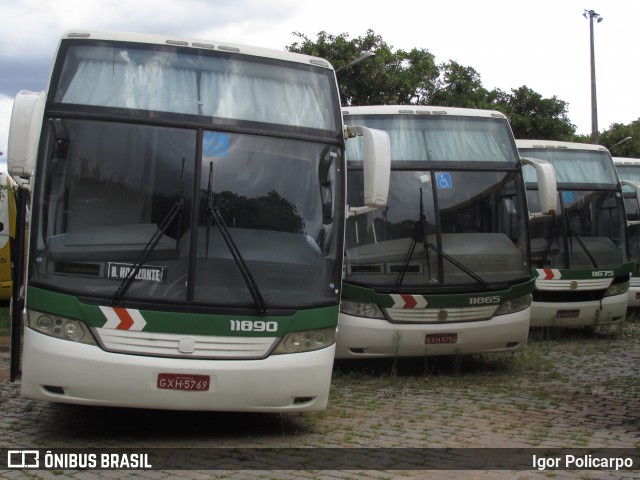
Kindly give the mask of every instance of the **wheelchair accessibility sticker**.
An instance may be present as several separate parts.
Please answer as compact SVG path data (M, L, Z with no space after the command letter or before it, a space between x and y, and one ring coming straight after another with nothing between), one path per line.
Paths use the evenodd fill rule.
M452 177L450 172L437 172L435 175L437 187L439 189L453 189Z
M227 133L208 131L204 131L203 154L206 157L226 157L229 153L230 141L231 135Z

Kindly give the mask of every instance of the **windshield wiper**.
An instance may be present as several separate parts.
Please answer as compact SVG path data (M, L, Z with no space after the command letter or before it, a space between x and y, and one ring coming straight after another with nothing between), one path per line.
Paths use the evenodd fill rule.
M567 244L566 247L571 249L570 254L571 256L573 253L573 238L575 238L578 243L585 253L591 262L594 268L598 268L597 262L582 240L581 236L574 233L572 227L571 229L570 214L569 209L565 209L563 200L564 196L560 194L561 206L563 213L563 218L567 227L567 233L566 238L571 245ZM580 208L584 208L585 198L587 197L583 197L580 201ZM580 213L577 208L576 207L576 212ZM577 202L574 206L578 206Z
M180 224L182 220L182 213L184 206L184 187L183 187L185 159L183 157L182 162L181 185L181 191L180 196L165 216L155 232L148 241L137 260L129 271L112 297L112 303L116 306L128 290L140 269L146 262L173 221L180 215ZM179 247L179 235L182 226L178 224L178 234L176 240L176 251Z
M588 249L584 243L581 237L581 236L576 234L569 230L568 235L569 240L571 240L575 238L577 242L581 247L583 249L587 256L590 260L594 268L598 268L597 262ZM573 242L571 242L571 247L573 250Z
M554 214L553 219L553 225L546 242L545 251L542 258L538 264L538 268L543 268L547 260L550 253L553 242L558 236L558 223Z
M543 268L547 260L550 253L551 248L553 241L557 238L558 234L558 225L554 217L554 224L547 240L544 254L542 258L538 263L538 268ZM575 238L578 243L582 248L590 260L594 268L598 268L597 262L588 249L582 240L580 236L573 233L574 232L569 231L567 236L570 241ZM573 248L573 242L571 242L571 248Z
M247 287L258 309L259 314L267 314L267 308L266 303L257 284L240 251L235 243L223 218L218 208L213 206L212 181L212 172L213 162L210 163L207 197L207 201L208 205L207 210L208 215L212 217L212 220L218 228L223 239L241 273ZM211 220L207 225L207 229L205 253L208 257L209 240Z
M419 219L414 225L414 229L411 238L411 243L403 264L402 268L396 280L394 288L397 293L400 289L402 284L417 243L421 242L424 248L426 261L428 261L428 250L431 249L438 255L452 264L489 290L490 285L474 272L434 245L428 242L426 232L428 231L426 217L424 213L423 196L422 188L420 188L420 210Z
M126 293L138 272L148 259L151 254L170 225L182 211L184 203L183 198L180 198L172 207L148 242L145 246L139 258L134 264L112 297L112 304L118 304L123 295Z

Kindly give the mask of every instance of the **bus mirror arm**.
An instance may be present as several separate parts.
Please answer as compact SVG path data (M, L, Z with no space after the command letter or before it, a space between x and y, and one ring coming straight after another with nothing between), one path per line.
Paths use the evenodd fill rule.
M538 181L538 190L541 212L531 213L529 216L533 218L546 215L554 215L557 210L557 183L555 171L551 163L542 160L526 157L521 157L521 162L526 165L529 165L535 168Z
M389 137L385 131L359 126L346 126L344 135L347 140L356 136L363 136L364 200L364 207L348 207L346 216L351 216L366 213L386 206L388 195L390 179L390 167L391 161Z

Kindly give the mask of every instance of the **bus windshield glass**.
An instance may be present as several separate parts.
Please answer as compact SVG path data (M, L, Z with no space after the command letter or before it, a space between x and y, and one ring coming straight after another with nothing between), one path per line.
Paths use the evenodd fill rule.
M558 199L559 212L554 216L532 218L530 226L533 268L598 268L615 267L626 261L624 203L617 186L617 178L613 163L607 152L590 150L532 149L521 149L522 156L545 160L553 164L556 171L559 192ZM526 165L523 169L527 185L530 207L534 212L537 207L536 175L533 167Z
M629 241L630 255L632 259L640 259L640 223L637 222L640 220L640 205L637 199L636 190L632 186L623 184L622 188L627 219L632 222L628 226L627 233L629 237ZM640 183L640 164L631 165L617 164L616 168L618 175L621 180L627 180L636 183Z
M332 70L291 62L291 68L268 68L268 58L186 50L157 46L80 46L72 42L54 76L55 100L45 124L42 144L45 151L37 179L40 185L33 222L38 232L30 284L89 298L161 303L177 308L188 304L221 307L254 309L260 296L268 310L337 305L340 285L344 214L342 148L335 139L341 134L339 104L329 87L306 89L313 83L332 80ZM294 134L286 125L304 126ZM173 121L181 114L188 115L180 122ZM123 288L129 275L133 281Z
M232 124L238 121L257 122L323 130L335 134L339 121L331 93L333 76L327 74L328 70L302 64L250 56L175 47L129 43L105 43L86 45L79 42L68 41L63 43L57 68L58 76L52 87L54 103L125 110L127 114L139 116L145 113L169 114L173 117L194 116L201 122L223 122ZM276 62L280 68L272 68Z
M396 166L401 162L463 162L463 165L476 164L483 162L496 163L504 165L515 165L518 161L517 153L510 130L504 119L497 119L486 117L459 117L439 115L428 116L404 115L373 115L369 116L349 115L344 118L352 125L361 125L386 131L390 139L392 160ZM362 141L349 143L347 158L350 162L363 160Z
M392 168L387 208L349 218L346 229L346 279L351 282L394 290L409 288L415 291L463 286L484 289L523 280L529 274L524 191L515 146L508 124L504 119L443 116L421 117L414 115L345 115L345 123L386 130L390 136ZM348 145L348 199L350 204L362 195L363 181L360 144L353 142Z
M614 167L608 153L603 151L587 150L553 149L549 148L533 149L526 148L521 151L522 156L548 161L553 165L555 171L558 184L587 185L597 185L612 188L616 188L618 181ZM536 182L535 169L527 164L523 169L525 182Z
M622 165L618 164L620 165L616 165L616 170L621 181L622 180L627 180L636 183L640 183L640 164L636 165ZM635 189L628 185L622 185L623 192L628 193L635 193Z

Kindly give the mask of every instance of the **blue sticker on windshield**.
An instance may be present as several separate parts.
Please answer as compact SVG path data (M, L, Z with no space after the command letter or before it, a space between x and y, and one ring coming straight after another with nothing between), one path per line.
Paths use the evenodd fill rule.
M224 157L228 156L231 136L231 134L218 132L206 131L204 132L203 151L204 156L209 157Z
M572 191L562 191L562 199L564 203L573 203L575 199L574 192Z
M449 172L440 172L435 174L436 182L438 189L452 189L453 187L451 173Z

